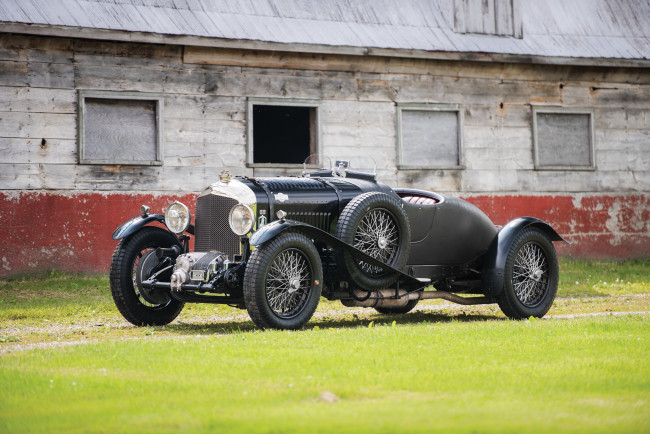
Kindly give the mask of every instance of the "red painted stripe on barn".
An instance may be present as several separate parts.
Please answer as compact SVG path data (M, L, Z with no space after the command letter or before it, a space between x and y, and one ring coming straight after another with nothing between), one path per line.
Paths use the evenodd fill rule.
M69 271L107 272L116 241L111 239L112 232L123 222L137 215L141 204L151 205L151 212L161 212L171 201L178 200L186 204L194 214L195 195L165 195L110 193L84 193L72 194L48 192L7 193L0 193L0 236L8 247L0 256L0 276L54 269ZM546 220L564 237L575 243L571 245L556 244L559 254L593 258L611 257L620 258L650 256L650 195L646 194L509 195L467 195L463 197L478 206L497 224L502 225L513 218L530 215Z
M577 194L575 195L471 195L463 197L484 211L495 224L502 225L518 216L534 216L550 223L558 233L574 243L571 245L556 245L560 254L590 258L624 258L650 256L650 195L646 194L613 195L609 194Z
M175 200L185 203L193 213L197 195L105 194L92 193L62 194L38 192L12 194L0 193L0 236L9 247L1 254L0 275L9 275L38 270L56 270L91 272L104 272L108 270L112 254L117 242L110 236L121 223L138 215L140 205L146 204L151 207L151 213L163 213L165 207Z

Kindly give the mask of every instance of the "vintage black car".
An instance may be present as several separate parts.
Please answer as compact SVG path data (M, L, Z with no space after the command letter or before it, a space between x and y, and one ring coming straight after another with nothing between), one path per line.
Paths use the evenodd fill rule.
M140 215L118 227L112 238L121 240L113 253L110 275L111 293L121 314L135 325L164 325L174 320L187 302L225 304L247 309L252 321L261 328L298 329L311 319L321 296L352 306L371 307L384 314L407 313L422 299L440 298L466 305L496 303L509 318L543 317L554 301L558 283L558 260L552 241L564 241L548 223L532 217L520 217L499 228L481 210L464 200L427 191L389 187L377 181L374 172L354 171L347 161L338 161L331 167L312 169L297 177L232 177L227 170L197 198L194 226L187 206L178 202L171 203L164 215L149 213L149 208L143 205ZM194 236L194 251L189 251L189 237ZM150 224L156 222L164 223L168 230Z

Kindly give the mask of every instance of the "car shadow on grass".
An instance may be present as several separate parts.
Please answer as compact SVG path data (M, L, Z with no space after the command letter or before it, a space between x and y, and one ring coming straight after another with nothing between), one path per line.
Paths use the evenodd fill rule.
M503 321L507 318L476 312L445 312L417 311L406 314L374 314L360 316L352 312L342 319L340 314L335 317L325 316L313 317L300 331L319 329L346 329L389 326L395 325L442 324L456 322ZM210 323L175 322L160 328L172 334L189 335L228 334L258 332L263 331L254 325L250 319Z

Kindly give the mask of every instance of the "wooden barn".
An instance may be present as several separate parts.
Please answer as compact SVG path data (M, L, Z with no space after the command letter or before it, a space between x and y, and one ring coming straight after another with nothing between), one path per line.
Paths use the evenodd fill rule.
M158 212L174 198L189 204L226 166L248 175L299 174L303 159L314 152L345 159L368 154L377 161L379 180L393 186L421 188L464 197L481 207L498 225L523 214L545 219L574 244L560 247L560 254L584 257L633 257L650 255L650 2L644 0L214 0L4 0L0 1L0 236L6 246L0 256L0 275L58 269L74 271L107 271L115 244L110 235L121 222L136 215L143 202Z

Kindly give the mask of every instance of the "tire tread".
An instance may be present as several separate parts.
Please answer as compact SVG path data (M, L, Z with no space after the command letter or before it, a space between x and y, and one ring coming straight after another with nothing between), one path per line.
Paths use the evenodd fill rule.
M142 248L158 246L170 246L177 242L170 233L162 229L154 227L146 227L127 238L120 240L113 253L110 270L109 279L112 297L118 310L126 320L137 326L154 325L164 325L169 323L177 317L184 307L184 303L171 299L167 305L161 308L153 309L141 304L136 295L131 279L133 262L128 258L132 255L137 255Z
M507 277L504 281L504 287L500 294L496 297L499 307L506 316L512 319L526 319L532 316L540 318L544 316L552 306L557 290L559 269L556 251L549 237L541 229L534 227L528 227L519 232L515 238L508 253L506 260L504 273ZM540 244L547 255L547 259L549 263L549 279L550 291L538 306L531 308L524 306L517 298L512 287L511 280L508 282L508 275L511 275L513 265L519 250L526 241L531 239L536 239Z

